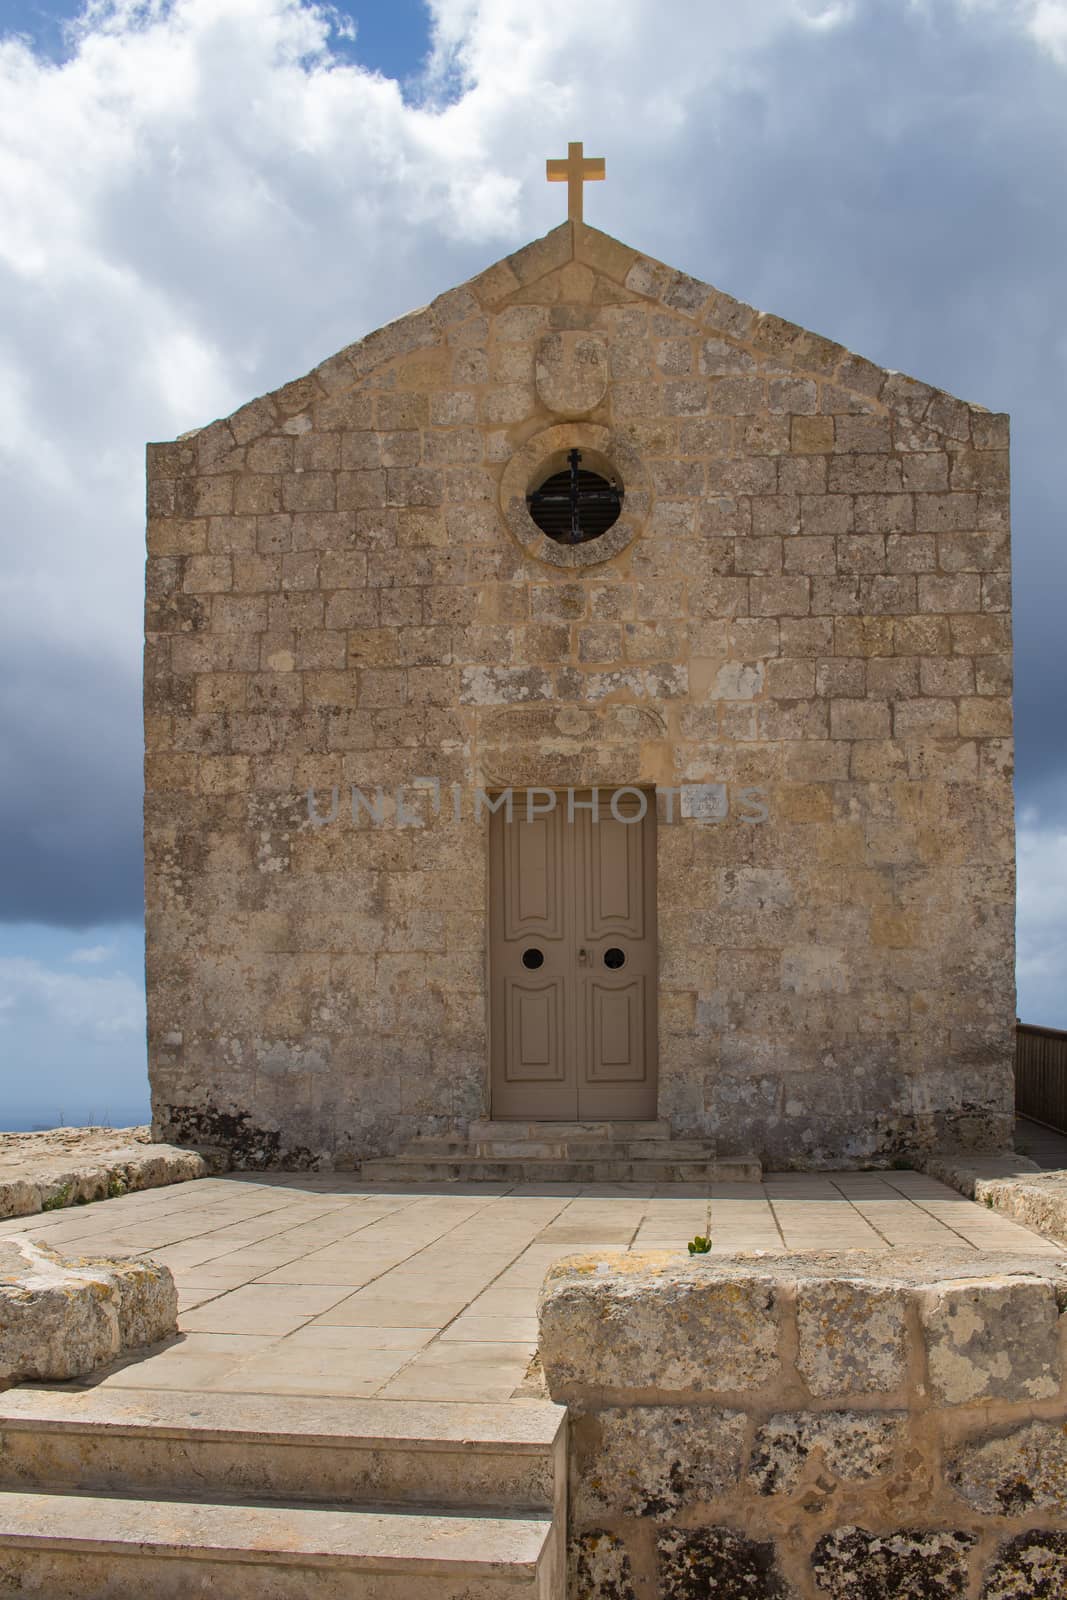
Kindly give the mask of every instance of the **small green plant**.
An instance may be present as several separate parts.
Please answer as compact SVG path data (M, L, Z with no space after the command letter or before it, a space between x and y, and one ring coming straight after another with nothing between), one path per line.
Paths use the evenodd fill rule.
M702 1254L707 1253L711 1250L712 1242L710 1236L696 1235L688 1244L688 1250L690 1255Z
M890 1169L896 1171L907 1171L914 1170L914 1161L909 1157L901 1156L893 1159L890 1164Z
M64 1208L68 1204L71 1193L72 1185L68 1183L57 1190L42 1202L42 1211L51 1211Z
M989 1195L984 1196L984 1202L987 1208L993 1209L994 1205L993 1197Z
M115 1171L109 1175L107 1187L107 1198L116 1198L125 1194L129 1188L127 1182L121 1172Z

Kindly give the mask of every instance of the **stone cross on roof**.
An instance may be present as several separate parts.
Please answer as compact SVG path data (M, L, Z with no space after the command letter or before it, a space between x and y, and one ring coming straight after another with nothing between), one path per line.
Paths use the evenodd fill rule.
M604 158L583 158L583 142L568 143L568 157L564 159L549 159L546 163L546 180L552 182L566 181L568 185L568 220L572 221L583 221L584 182L589 181L598 181L606 179L606 163Z

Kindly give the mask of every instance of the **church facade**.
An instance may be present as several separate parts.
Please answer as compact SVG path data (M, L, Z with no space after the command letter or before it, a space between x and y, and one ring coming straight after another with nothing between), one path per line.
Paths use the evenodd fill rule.
M837 345L741 303L575 220L273 393L179 441L150 446L145 694L149 1053L156 1136L229 1147L236 1162L348 1166L487 1117L528 1123L650 1119L776 1166L877 1165L929 1147L993 1150L1011 1143L1014 915L1007 419L859 358Z

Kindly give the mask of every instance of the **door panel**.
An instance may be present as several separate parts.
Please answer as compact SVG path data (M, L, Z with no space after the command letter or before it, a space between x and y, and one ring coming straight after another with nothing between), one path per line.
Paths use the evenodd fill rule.
M590 817L576 819L585 846L586 874L583 933L588 940L619 932L638 939L644 937L644 878L643 865L645 828L640 820L622 822L609 815L594 824Z
M504 937L508 939L530 938L561 939L564 932L564 903L562 841L561 832L554 814L527 822L516 817L512 823L504 825L503 839L506 858L503 882L504 900Z
M511 822L502 810L491 817L490 967L492 1115L536 1120L650 1119L656 1112L656 1043L655 817L652 799L643 818L639 796L624 797L616 808L635 820L621 821L610 813L610 790L604 792L598 821L585 809L576 809L570 822L564 797L553 812L525 821L525 797L516 796Z
M558 811L526 821L523 800L517 798L511 822L503 811L492 814L490 828L490 906L491 1104L494 1117L563 1120L577 1119L577 1083L572 1040L575 998L572 985L574 939L570 919L564 831Z
M504 980L507 1009L507 1044L506 1067L509 1081L532 1081L562 1082L566 1073L566 1046L564 1028L565 1009L562 981L558 977L538 984L514 979Z
M639 977L628 981L610 982L595 977L588 981L585 1010L588 1030L587 1046L588 1078L597 1084L615 1081L641 1081L644 1077L644 979Z

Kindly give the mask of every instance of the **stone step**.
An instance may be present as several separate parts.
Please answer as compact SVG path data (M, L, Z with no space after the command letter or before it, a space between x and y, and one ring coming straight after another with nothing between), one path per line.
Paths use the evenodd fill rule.
M83 1390L20 1386L0 1395L0 1487L9 1490L90 1490L98 1493L193 1494L216 1498L253 1498L535 1513L563 1507L565 1475L564 1410L552 1404L441 1403L114 1389L104 1386Z
M655 1159L585 1159L573 1157L531 1157L485 1158L469 1152L461 1155L435 1156L410 1153L363 1162L360 1176L368 1181L396 1183L451 1182L539 1183L701 1183L715 1181L759 1181L763 1172L758 1160L743 1157L690 1159L665 1156Z
M33 1594L44 1600L141 1600L181 1600L210 1595L213 1600L412 1600L564 1600L561 1537L549 1517L470 1516L389 1511L0 1491L0 1586L7 1592Z
M502 1139L512 1141L526 1140L573 1144L582 1141L598 1143L637 1140L666 1140L671 1138L671 1125L668 1119L635 1121L558 1122L554 1121L536 1122L481 1119L471 1122L465 1142L475 1144L487 1140Z
M513 1159L547 1159L579 1161L623 1161L646 1160L670 1162L682 1159L690 1161L716 1161L718 1157L714 1142L697 1140L641 1140L610 1142L588 1142L508 1141L494 1138L436 1153L452 1160L467 1156L490 1160ZM410 1146L403 1154L424 1156L427 1152L420 1147Z

